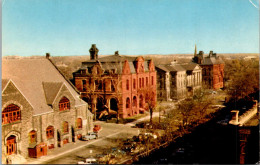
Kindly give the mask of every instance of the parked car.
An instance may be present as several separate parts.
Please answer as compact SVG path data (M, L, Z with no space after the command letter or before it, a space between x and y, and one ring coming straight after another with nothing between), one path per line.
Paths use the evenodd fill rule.
M87 158L85 164L97 164L98 163L96 159L94 158Z
M97 133L101 130L101 126L99 125L94 125L93 132Z
M98 135L96 133L92 132L90 133L89 133L86 135L82 136L82 140L87 141L93 139L97 139L98 137Z

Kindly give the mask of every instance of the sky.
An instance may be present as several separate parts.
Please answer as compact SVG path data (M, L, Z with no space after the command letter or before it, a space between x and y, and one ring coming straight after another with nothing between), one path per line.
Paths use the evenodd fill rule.
M197 46L197 50L203 50L206 54L211 50L217 53L259 53L259 0L3 0L2 5L2 55L18 55L22 56L43 55L48 52L53 56L82 55L89 55L89 49L92 44L96 44L100 55L106 55L113 54L117 49L121 55L167 54L193 54L195 43Z

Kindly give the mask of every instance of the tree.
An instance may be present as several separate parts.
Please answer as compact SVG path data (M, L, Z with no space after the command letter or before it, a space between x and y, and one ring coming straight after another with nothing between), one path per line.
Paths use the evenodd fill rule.
M145 96L145 100L146 104L144 108L148 111L149 111L150 115L150 124L152 124L153 114L153 112L156 106L156 94L154 92L153 88L152 88L148 86L145 88L143 88L138 91L143 94Z

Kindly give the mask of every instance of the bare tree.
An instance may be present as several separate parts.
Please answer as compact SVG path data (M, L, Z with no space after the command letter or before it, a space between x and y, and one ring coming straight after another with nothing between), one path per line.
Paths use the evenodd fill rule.
M146 88L143 88L138 91L143 94L145 97L146 106L144 108L149 111L150 115L150 122L152 125L153 113L153 112L156 106L156 102L155 98L156 96L154 95L156 95L152 87L147 86Z

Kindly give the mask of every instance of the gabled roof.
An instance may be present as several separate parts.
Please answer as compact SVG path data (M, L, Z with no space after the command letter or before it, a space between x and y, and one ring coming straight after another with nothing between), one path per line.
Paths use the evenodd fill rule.
M2 59L2 79L11 79L16 85L19 89L32 105L34 108L34 115L46 113L54 111L47 105L46 101L46 97L45 92L47 92L49 96L55 95L55 92L59 86L60 83L64 84L68 89L74 98L75 100L75 107L84 104L88 104L79 99L79 95L54 66L48 59ZM52 93L50 89L55 86L56 90ZM50 98L47 102L48 102L52 99ZM43 82L48 82L47 84Z
M82 66L81 66L80 70L82 70L93 67L97 62L100 62L102 66L102 69L106 70L110 70L114 69L115 70L117 74L121 74L123 69L123 61L124 63L126 59L127 60L129 64L131 74L132 73L136 73L135 62L136 62L138 57L121 55L109 55L111 56L107 56L93 60L89 60L84 62L82 62ZM149 63L150 59L145 59L144 64L145 71L149 71Z
M4 90L10 80L8 79L2 79L2 92Z
M164 64L166 65L161 65L155 66L158 68L167 72L172 72L185 71L185 67L184 69L180 64L173 64L175 65L169 64Z
M42 82L45 95L45 98L48 105L52 105L54 100L55 100L55 99L61 88L63 84L62 82Z
M204 57L201 65L208 65L219 64L223 64L224 63L222 59L219 57L211 57L207 56L209 57Z
M184 69L188 71L192 71L198 66L199 68L199 65L195 63L191 62L192 63L185 64L181 64L181 65Z

